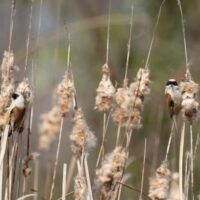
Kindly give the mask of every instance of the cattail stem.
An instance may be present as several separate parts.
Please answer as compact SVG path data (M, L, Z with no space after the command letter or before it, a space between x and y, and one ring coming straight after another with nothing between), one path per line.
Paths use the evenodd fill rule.
M34 198L34 200L37 200L38 198L38 185L39 171L39 160L36 158L34 161L34 168L35 166L34 173L34 189L36 192Z
M190 151L191 165L191 170L190 168L191 172L191 187L192 199L194 200L194 189L193 191L194 187L194 167L193 152L193 134L192 125L190 125Z
M157 29L160 18L161 13L163 5L164 5L165 1L166 0L163 0L160 6L156 22L153 33L149 49L146 61L145 67L147 70L149 63L150 56L151 54L152 48L154 41L155 37L155 33Z
M59 137L57 149L56 158L54 166L53 176L51 188L50 194L50 198L48 199L53 200L53 196L54 192L55 184L56 175L58 162L60 149L62 134L63 125L64 117L63 119L62 117L61 122Z
M13 32L13 26L14 22L15 8L15 0L12 0L11 11L10 22L10 26L9 41L8 50L10 53L11 49L12 38Z
M184 141L185 127L185 123L184 121L182 122L181 135L180 145L179 158L179 186L180 200L184 200L183 193L183 157L184 145Z
M106 129L106 114L104 111L103 122L103 131L102 146L102 157L101 162L103 165L105 153L105 143Z
M118 125L117 136L116 140L116 144L115 147L117 147L119 143L120 133L121 127L122 126Z
M168 159L169 150L171 145L171 141L174 134L174 124L172 121L172 125L170 135L168 142L166 153L165 157L165 161L169 160Z
M146 159L146 155L147 141L145 137L144 153L143 163L142 176L141 187L140 191L140 195L139 200L142 200L143 187L144 177L145 163Z
M9 163L10 153L10 148L9 150L10 146L10 141L8 137L7 144L7 181L6 179L7 187L6 186L7 194L7 200L11 199L10 198L10 189L9 185L10 187L10 181L9 183L10 179L10 170L9 165L10 167Z
M106 52L106 62L108 65L109 54L109 50L110 36L110 25L111 11L111 1L113 0L109 0L108 14L108 18L107 31L107 37Z
M124 87L126 87L127 83L128 65L129 66L130 51L131 43L132 35L133 19L133 14L134 4L134 0L132 3L131 10L130 25L129 38L127 46L127 52L126 65L125 69L124 82Z
M62 188L62 200L65 200L66 192L66 181L67 169L67 165L65 162L63 165L63 175Z

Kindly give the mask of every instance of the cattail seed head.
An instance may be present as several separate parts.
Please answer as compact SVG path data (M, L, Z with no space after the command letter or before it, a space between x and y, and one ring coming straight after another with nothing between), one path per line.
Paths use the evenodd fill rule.
M170 188L169 196L167 200L180 200L181 198L180 199L179 185L179 181L178 177L179 179L179 174L176 172L172 174L172 177L171 175L172 180Z
M73 99L74 93L74 85L73 81L69 79L69 74L67 71L64 76L62 81L61 82L58 86L57 92L59 97L60 111L62 117L66 117L70 111L72 106Z
M56 133L58 132L60 128L61 118L59 111L59 108L56 106L54 106L50 111L44 114L42 114L40 118L41 118L42 122L39 127L39 130L41 135L39 139L39 147L43 149L48 149L51 143L55 138Z
M102 80L101 80L97 89L97 93L95 105L95 109L105 112L109 110L112 105L113 101L113 97L115 92L115 89L110 79L110 72L109 68L107 64L104 64L102 68L103 73Z
M26 105L27 105L31 102L32 98L32 91L31 89L27 78L24 78L24 79L18 86L16 90L16 92L17 92L23 95L24 96Z
M75 154L81 155L83 151L86 152L91 148L95 146L96 144L96 138L93 133L89 130L89 128L86 123L84 118L82 110L79 108L75 110L75 112L73 120L73 126L72 131L70 135L70 139L72 142L72 149Z
M84 177L78 176L74 179L75 183L74 188L74 192L75 200L87 200L87 187L86 182Z
M155 177L150 179L149 197L153 200L162 200L167 198L168 194L169 186L169 182L170 172L169 170L166 162L163 162L160 166L156 171L156 173Z
M183 81L180 83L180 87L182 95L182 97L183 99L187 97L188 96L192 98L196 98L197 95L199 90L199 85L193 81L192 80L190 81Z
M115 148L113 152L106 156L106 157L101 167L101 168L96 171L96 183L97 185L101 190L105 197L110 197L114 194L118 181L120 181L122 175L125 162L126 156L125 150L121 147L119 146Z

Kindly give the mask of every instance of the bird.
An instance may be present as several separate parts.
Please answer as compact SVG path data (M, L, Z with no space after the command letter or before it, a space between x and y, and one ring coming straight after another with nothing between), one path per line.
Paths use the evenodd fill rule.
M170 118L174 118L173 117L178 115L181 109L182 97L182 95L180 89L176 80L174 79L169 79L166 84L165 89L165 96L166 100L169 110Z
M11 95L11 104L8 108L5 115L4 122L4 127L9 124L10 125L9 136L11 135L13 131L20 131L20 130L23 126L25 111L25 100L22 94L16 92Z

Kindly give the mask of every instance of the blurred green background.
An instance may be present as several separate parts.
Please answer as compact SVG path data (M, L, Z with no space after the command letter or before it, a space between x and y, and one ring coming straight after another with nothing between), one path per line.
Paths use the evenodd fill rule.
M40 0L34 0L33 9L32 29L30 42L29 73L31 78L32 64L36 67L36 77L34 111L34 119L31 148L33 152L40 152L39 189L40 199L49 191L45 189L46 172L50 162L51 169L56 153L57 139L48 151L42 151L38 149L38 125L41 121L39 115L51 109L53 86L59 82L66 69L67 55L67 33L69 29L71 36L71 59L78 101L83 109L88 124L98 138L98 144L95 150L90 153L89 162L92 179L95 173L94 169L101 141L103 115L94 110L96 89L101 78L101 66L105 63L108 0L43 0L41 23L41 29L37 43L39 15L40 17ZM166 81L170 78L174 78L179 81L183 78L185 70L185 61L179 9L176 0L166 0L157 30L149 65L151 76L151 94L146 101L144 110L142 114L142 128L134 132L129 157L133 158L127 170L131 176L127 183L135 187L140 188L144 147L144 139L147 138L147 152L144 179L144 190L147 194L149 179L164 158L170 131L171 123L165 103L164 96L164 89ZM154 26L161 0L134 0L133 29L128 77L132 82L139 67L144 67ZM129 33L129 22L132 0L112 0L109 65L111 69L111 78L114 84L121 86L124 74L127 50L127 44ZM200 0L182 0L183 11L184 15L189 58L191 66L191 72L194 80L199 83L200 43L200 28L199 24L200 14ZM31 1L27 0L16 0L16 7L12 46L15 56L16 64L20 69L16 76L17 81L22 80L23 74L28 27ZM55 199L61 196L62 170L63 162L69 164L72 156L70 145L69 136L71 129L72 115L65 121L63 137L61 147L61 155L59 161L55 192ZM4 50L7 50L8 46L11 1L0 0L0 57L2 58ZM111 120L109 126L106 142L106 152L113 150L117 128L116 124ZM176 136L176 140L170 152L170 170L178 171L178 147L180 138ZM199 150L195 163L195 195L199 194L200 174ZM138 199L138 194L123 187L121 200ZM194 125L194 144L199 131L199 122ZM189 130L187 126L185 149L189 151ZM72 183L70 191L74 188Z

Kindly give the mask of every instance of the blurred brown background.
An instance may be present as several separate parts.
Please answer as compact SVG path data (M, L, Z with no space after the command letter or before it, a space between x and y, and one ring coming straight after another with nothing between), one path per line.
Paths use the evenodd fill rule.
M53 85L57 84L61 79L66 69L67 55L67 33L69 29L71 36L71 59L79 105L83 108L88 124L98 138L98 147L90 153L89 161L92 178L94 174L94 169L101 141L103 115L93 109L95 99L96 89L101 78L101 67L105 62L108 0L43 0L40 36L37 44L38 27L40 12L40 0L35 0L33 4L33 13L29 63L29 73L31 78L32 64L36 67L36 77L34 111L34 119L31 149L40 153L40 162L39 191L42 197L45 191L45 183L46 171L49 161L52 165L55 158L57 141L54 142L48 151L42 151L38 149L38 126L41 114L51 109ZM171 125L164 98L164 89L166 81L170 78L176 78L179 82L183 77L185 70L185 61L179 9L176 0L166 0L162 12L150 61L151 81L151 94L145 105L142 122L143 126L139 131L135 131L129 156L134 158L126 171L132 175L127 183L136 187L140 188L144 147L144 139L147 138L147 155L144 180L144 192L148 191L149 178L164 158ZM129 80L133 81L139 67L143 67L145 62L154 26L161 0L134 0L133 29L129 70L128 75ZM127 50L127 44L129 33L129 22L132 0L113 0L111 11L110 51L109 62L112 82L121 86L124 74ZM200 55L200 28L199 24L200 14L200 0L182 0L182 4L185 21L187 43L192 75L197 83L200 79ZM24 66L26 42L28 29L31 1L27 0L16 0L16 11L15 15L12 48L15 55L16 64L20 69L16 76L16 80L22 80ZM72 118L71 114L65 121L63 137L61 147L61 155L59 161L56 183L55 199L61 195L62 170L63 162L69 164L72 154L68 136L70 132ZM8 46L11 1L0 0L0 58L2 58L4 50L7 50ZM108 131L106 143L106 152L113 150L117 127L111 119ZM199 194L200 174L200 162L198 158L195 162L195 195ZM121 199L135 199L139 194L123 188ZM170 169L178 170L177 165L178 156L173 157L173 149L170 153L171 160ZM194 143L199 132L199 121L194 127ZM189 131L187 127L185 150L189 150ZM176 136L176 141L173 148L175 153L178 154L179 137Z

